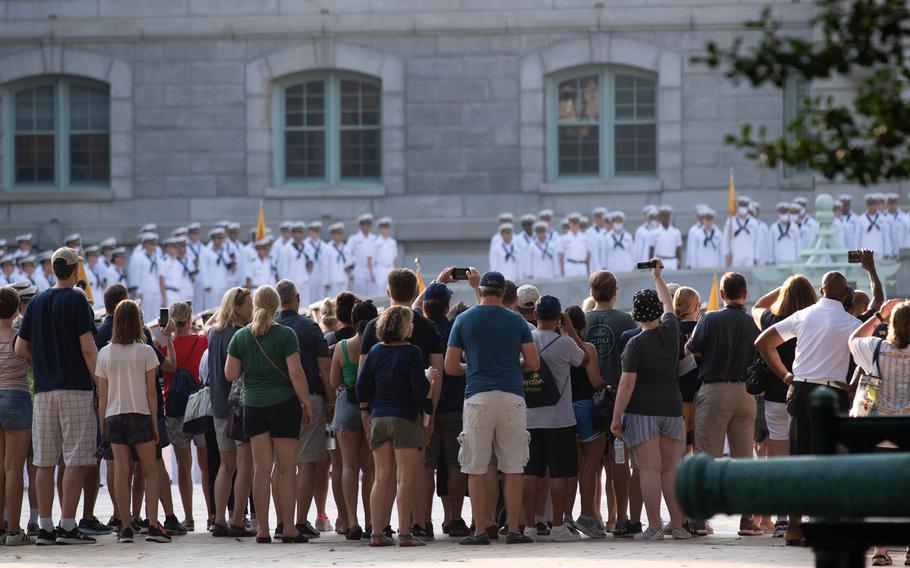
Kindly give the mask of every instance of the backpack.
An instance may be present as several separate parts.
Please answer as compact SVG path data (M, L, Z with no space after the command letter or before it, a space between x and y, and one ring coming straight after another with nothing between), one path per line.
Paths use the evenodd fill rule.
M525 400L527 408L535 408L556 405L562 393L558 389L555 377L545 360L541 357L539 369L535 372L529 373L524 373L523 384ZM561 337L560 335L544 347L538 354L542 354L547 348Z
M593 406L592 421L594 429L602 432L609 433L614 411L616 390L612 385L605 384L602 388L594 392L592 399Z
M178 362L176 371L174 372L165 402L165 416L172 417L184 418L185 413L189 397L200 389L200 385L194 380L190 372L186 369L186 365L180 365ZM189 351L187 357L191 356L196 346L195 340L192 347Z

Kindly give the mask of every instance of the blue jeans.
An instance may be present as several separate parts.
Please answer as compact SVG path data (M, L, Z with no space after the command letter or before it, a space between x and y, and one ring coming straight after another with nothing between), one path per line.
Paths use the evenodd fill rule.
M3 389L0 392L0 428L7 432L31 430L32 426L33 405L31 396L28 391Z

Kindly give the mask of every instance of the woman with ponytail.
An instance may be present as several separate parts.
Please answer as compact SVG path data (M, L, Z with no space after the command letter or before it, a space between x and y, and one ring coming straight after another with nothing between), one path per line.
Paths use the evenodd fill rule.
M225 366L225 378L231 382L244 375L243 408L243 422L244 438L250 438L253 461L253 497L258 519L257 543L271 543L269 532L269 485L273 462L277 467L279 479L276 497L281 517L278 521L282 543L301 543L309 540L295 528L295 507L296 465L301 424L308 425L313 418L308 385L301 363L297 335L292 329L275 323L275 318L280 306L279 294L272 286L259 286L254 295L252 323L236 332L228 345L228 354Z

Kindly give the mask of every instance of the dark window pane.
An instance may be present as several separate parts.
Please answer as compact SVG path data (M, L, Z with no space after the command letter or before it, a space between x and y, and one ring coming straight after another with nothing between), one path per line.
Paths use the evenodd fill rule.
M285 133L285 175L287 179L316 179L325 177L325 136L323 131L290 131Z
M560 126L558 134L558 147L559 175L597 175L599 171L599 128L595 126Z
M348 179L366 179L379 177L381 172L380 161L381 131L376 129L368 130L341 130L341 177Z
M325 124L324 107L324 81L311 81L306 83L285 87L285 127L321 127Z
M614 133L615 151L615 170L617 174L656 174L656 126L652 124L644 124L642 125L616 125Z
M72 131L107 131L109 127L110 102L107 88L82 85L71 85L70 90L70 127Z
M15 96L15 131L20 132L53 132L55 127L54 123L55 111L54 107L55 95L55 87L50 85L18 91Z
M647 119L655 117L656 99L656 82L652 79L629 75L616 75L615 82L615 114L617 119Z
M55 154L53 135L15 135L15 183L54 183Z
M75 134L70 136L70 177L72 183L96 183L109 181L110 177L109 163L110 165L109 138L108 134Z

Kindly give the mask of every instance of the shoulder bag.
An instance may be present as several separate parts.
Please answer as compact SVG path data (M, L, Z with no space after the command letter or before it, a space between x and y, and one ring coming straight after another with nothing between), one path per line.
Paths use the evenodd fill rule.
M535 408L556 405L562 393L557 386L556 379L545 360L540 356L540 366L537 371L529 373L524 373L523 386L527 408ZM562 336L558 336L541 349L538 355L540 355L550 346Z
M879 362L882 346L885 340L880 340L875 348L873 356L873 369L869 369L861 377L853 402L849 415L851 417L862 417L873 416L877 414L881 395L881 389L882 375ZM872 374L877 367L878 377Z

